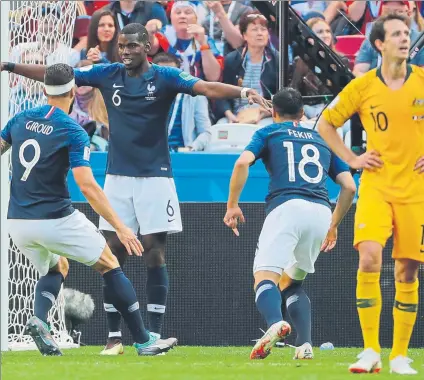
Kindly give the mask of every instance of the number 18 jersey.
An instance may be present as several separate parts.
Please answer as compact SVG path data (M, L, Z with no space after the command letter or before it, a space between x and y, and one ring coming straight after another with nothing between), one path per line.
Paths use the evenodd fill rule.
M285 202L292 199L303 199L330 207L326 182L329 177L335 180L338 174L349 171L349 166L333 154L327 145L317 132L300 126L296 127L291 121L268 126L257 131L246 149L255 155L256 161L261 158L270 176L269 193L266 199L266 213L268 214L274 209Z
M33 220L48 219L58 219L69 215L74 212L67 186L66 178L70 167L89 166L90 146L89 138L84 129L75 122L63 111L50 105L46 105L19 113L9 121L1 133L1 138L12 146L11 158L12 172L8 219L29 219Z

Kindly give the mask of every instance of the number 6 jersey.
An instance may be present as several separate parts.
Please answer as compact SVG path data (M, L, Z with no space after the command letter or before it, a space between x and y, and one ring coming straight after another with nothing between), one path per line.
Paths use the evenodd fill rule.
M11 158L12 172L8 219L29 219L33 220L46 219L57 219L70 215L74 210L72 206L66 180L69 168L89 166L90 148L89 138L84 129L75 122L62 110L50 105L46 105L18 113L7 124L1 133L1 138L12 146Z
M296 127L291 121L267 126L257 131L246 149L255 155L256 160L262 159L270 178L269 191L266 201L266 213L268 214L274 209L285 202L292 199L303 199L330 207L326 182L329 177L335 180L338 174L349 171L349 166L333 154L328 146L316 131L304 128L300 126Z
M408 65L406 81L399 90L391 90L384 82L380 69L371 70L363 76L355 79L345 88L323 113L322 117L335 127L341 127L353 114L358 113L367 134L367 150L378 150L384 163L383 167L372 172L365 169L362 176L360 192L367 188L377 189L387 202L411 203L424 202L424 175L413 170L418 159L424 155L424 69L413 65Z

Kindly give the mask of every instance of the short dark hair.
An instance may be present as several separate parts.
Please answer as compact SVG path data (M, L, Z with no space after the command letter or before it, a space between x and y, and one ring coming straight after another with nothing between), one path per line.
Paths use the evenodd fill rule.
M254 11L249 11L245 13L240 17L239 26L240 31L242 35L245 34L250 24L255 22L258 18L260 20L262 25L266 27L268 27L268 21L264 15L260 12L256 10L252 10Z
M138 38L138 42L145 44L149 41L149 37L148 33L146 29L142 24L138 23L131 23L127 25L121 30L121 35L132 34L137 34Z
M72 67L66 64L62 63L58 63L47 67L45 72L44 81L45 85L57 86L64 85L68 83L74 79L74 72ZM69 91L65 93L60 95L48 95L53 97L58 96L67 96L69 93Z
M381 52L377 48L375 43L378 39L383 42L385 41L385 36L386 32L384 26L386 22L394 20L398 20L404 22L409 28L410 26L408 20L408 18L402 15L396 14L390 14L380 17L374 22L370 35L369 39L371 44L376 51Z
M152 63L157 64L157 65L161 63L174 63L178 68L181 66L181 62L179 58L175 55L171 53L163 52L162 52L154 56Z
M283 88L274 95L272 101L275 112L280 116L286 116L294 118L301 116L304 106L302 97L299 91L294 88L287 87Z

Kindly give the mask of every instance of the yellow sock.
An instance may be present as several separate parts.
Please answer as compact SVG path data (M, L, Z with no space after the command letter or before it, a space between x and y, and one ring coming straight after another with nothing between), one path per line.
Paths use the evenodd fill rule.
M396 290L395 300L393 310L394 325L393 340L393 347L390 356L390 361L400 355L407 356L407 352L410 340L417 316L418 302L419 297L418 295L419 281L417 280L413 283L401 283L395 282Z
M379 337L380 317L382 305L382 299L380 285L380 273L367 273L358 271L357 276L357 287L356 291L357 307L364 343L364 349L373 348L377 353L381 353L381 349L379 341Z

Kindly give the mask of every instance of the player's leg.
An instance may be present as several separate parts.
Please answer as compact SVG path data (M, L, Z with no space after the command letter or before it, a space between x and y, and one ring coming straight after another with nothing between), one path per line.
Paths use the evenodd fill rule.
M394 246L392 255L395 260L395 285L396 291L393 312L394 326L393 345L390 357L390 362L391 372L399 374L416 374L417 372L409 365L412 361L407 358L407 353L410 340L417 316L419 296L418 293L419 286L418 277L419 266L424 260L424 204L393 204L395 221L394 234Z
M107 323L109 332L108 333L108 339L106 345L100 354L110 356L123 354L124 348L122 343L121 320L121 315L113 305L110 294L108 293L105 285L103 285L103 293L104 309L106 313ZM101 230L104 236L108 245L117 259L122 269L126 261L128 254L124 245L120 241L115 231L111 231Z
M160 338L166 307L169 285L168 274L165 259L165 252L167 232L147 235L142 236L142 242L144 249L143 254L147 268L146 293L147 291L147 314L149 329L151 333L155 334Z
M105 182L104 191L113 208L124 223L124 224L133 229L135 233L138 231L138 225L133 203L133 192L134 178L119 176L107 175ZM108 328L108 339L105 347L100 354L105 355L115 355L122 354L124 350L122 343L121 320L121 315L113 306L108 294L103 287L104 307L106 313ZM127 259L127 252L125 248L119 240L112 226L104 219L100 217L99 227L106 239L108 245L113 253L117 258L120 264L122 269Z
M380 274L382 263L382 251L392 232L393 218L391 205L381 199L379 195L361 190L355 217L355 231L354 244L359 252L359 266L357 276L356 302L364 343L364 350L358 357L358 361L349 367L350 372L357 373L366 373L379 372L381 368L381 362L379 337L380 319L382 304L382 300L380 284Z
M40 277L35 288L34 311L34 315L46 324L48 324L47 317L50 310L54 304L59 294L62 284L66 278L69 270L69 264L67 258L54 256L58 259L57 263L51 262L52 267L51 267L46 275Z
M169 285L168 275L165 258L165 253L167 234L182 232L182 225L180 209L178 199L174 182L172 178L158 177L151 177L149 178L136 178L135 181L133 199L144 250L143 256L144 256L147 268L146 290L147 294L147 312L150 331L160 337L165 314Z
M279 283L279 287L281 291L282 301L285 306L292 323L297 333L295 345L296 344L295 359L313 359L311 324L311 302L303 287L303 282L307 275L307 273L299 269L293 267L284 272Z
M279 206L269 213L265 220L258 242L253 269L255 281L255 291L256 295L255 300L257 308L267 324L268 329L262 338L257 341L251 353L251 359L263 359L269 355L273 346L280 340L289 335L291 328L283 319L281 308L282 299L280 291L277 286L283 272L283 268L290 267L295 263L294 250L297 244L298 240L296 229L288 215L290 211L289 201Z
M257 308L260 313L267 324L267 330L263 336L257 341L251 352L250 359L265 359L271 352L276 343L286 338L291 333L291 328L289 324L283 320L281 309L281 294L277 286L282 274L267 270L259 270L254 273L255 283L255 291L256 295L255 300Z
M92 267L103 276L105 292L109 297L111 304L123 317L133 337L137 351L139 355L154 355L165 352L176 345L176 340L160 340L149 334L145 328L134 288L119 266L117 258L113 255L104 238L95 227L82 213L75 211L66 222L56 226L55 233L58 239L55 245L56 251L71 259Z

